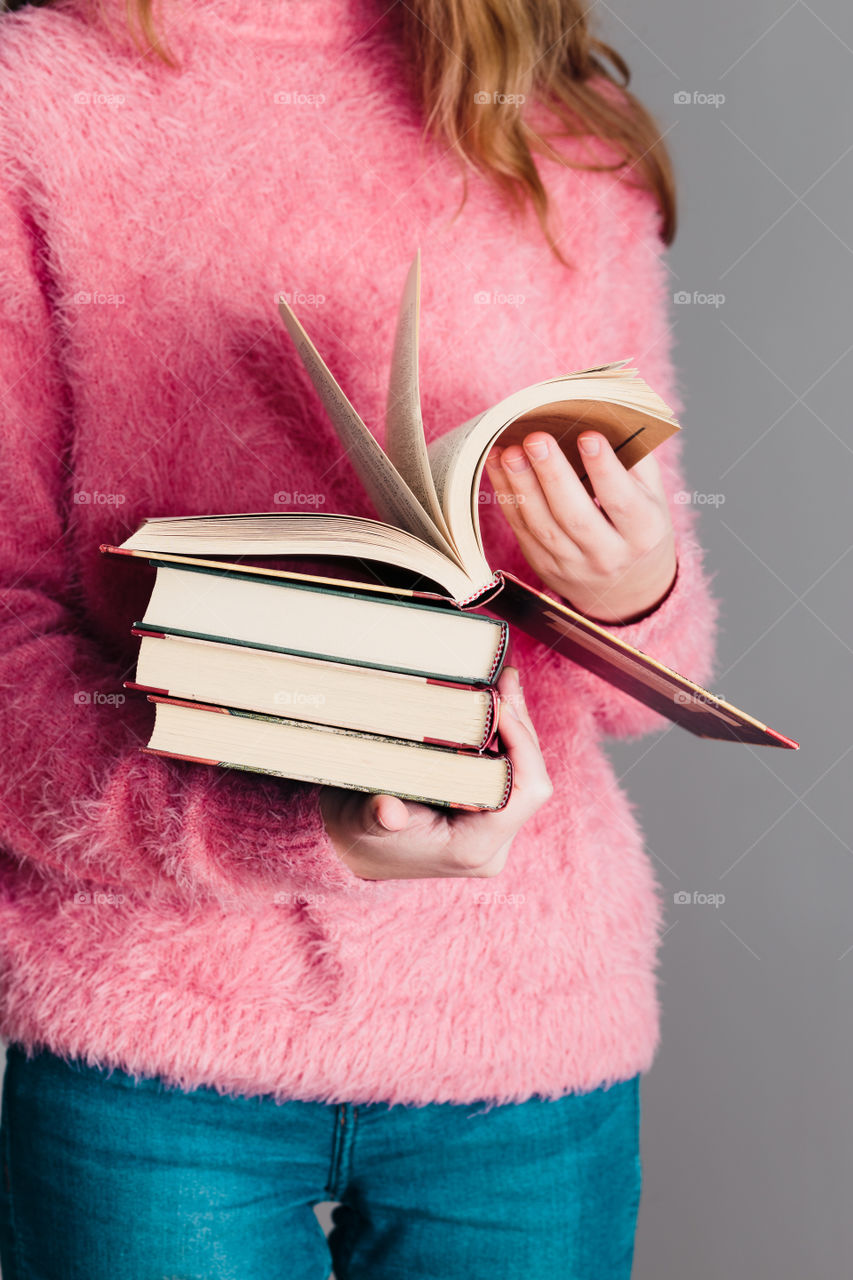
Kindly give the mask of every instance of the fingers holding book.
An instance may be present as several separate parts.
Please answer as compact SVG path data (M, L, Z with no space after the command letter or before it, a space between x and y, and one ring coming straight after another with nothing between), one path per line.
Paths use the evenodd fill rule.
M513 834L550 799L553 789L537 734L524 698L517 669L513 667L506 667L498 683L500 699L499 732L501 743L512 764L513 770L513 785L509 800L504 809L490 816L502 821Z
M500 694L500 738L513 767L513 788L507 805L499 811L474 812L440 809L388 795L369 795L325 787L321 792L320 804L327 834L338 855L357 876L366 879L398 879L462 877L479 878L496 876L505 866L514 837L527 820L550 799L553 790L534 728L525 704L516 669L511 667L504 670L497 686Z
M600 622L622 622L650 611L668 592L676 573L675 537L657 460L647 455L628 472L605 437L599 432L584 432L577 442L594 495L593 499L560 448L546 432L534 432L519 445L493 450L487 461L488 475L502 500L501 507L527 561L544 583L581 613Z

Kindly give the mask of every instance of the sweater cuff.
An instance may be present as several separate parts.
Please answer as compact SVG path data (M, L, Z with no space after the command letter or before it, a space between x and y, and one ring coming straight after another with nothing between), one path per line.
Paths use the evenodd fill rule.
M702 549L692 535L682 533L678 540L678 566L676 576L665 597L645 615L623 623L595 623L619 640L628 644L700 685L707 685L713 674L714 640L719 606L709 589L709 581L704 572ZM590 708L604 733L619 736L633 736L664 729L669 723L666 717L581 666L572 667L572 681L585 692Z
M620 635L624 635L627 629L649 619L658 614L676 590L681 576L681 562L679 557L677 561L675 574L670 585L665 593L649 608L627 619L618 621L598 622L594 619L590 619L600 626L613 630Z
M625 622L597 623L617 638L669 665L682 659L682 665L689 665L692 669L683 673L700 684L711 676L710 648L706 653L704 643L696 646L684 642L685 634L695 628L702 629L706 613L711 614L714 606L702 608L706 601L706 582L703 570L703 554L701 548L691 536L681 536L678 545L676 576L666 594L648 611ZM710 629L710 616L707 620Z

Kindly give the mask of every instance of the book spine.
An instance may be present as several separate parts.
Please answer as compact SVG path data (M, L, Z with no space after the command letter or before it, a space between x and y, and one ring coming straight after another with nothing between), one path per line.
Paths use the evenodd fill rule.
M493 684L497 681L503 666L506 656L509 644L509 638L510 634L508 624L502 620L500 638L494 661L490 671L487 683Z
M463 610L475 604L481 605L492 592L499 591L502 584L500 571L497 571L489 581L468 596L452 601L456 606Z
M484 736L479 748L482 752L486 750L496 741L499 718L499 701L496 689L490 688L490 699L486 722L484 729Z

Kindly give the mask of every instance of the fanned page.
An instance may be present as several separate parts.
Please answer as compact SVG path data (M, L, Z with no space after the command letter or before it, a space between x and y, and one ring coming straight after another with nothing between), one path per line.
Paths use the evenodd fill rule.
M375 508L383 520L415 535L455 560L455 551L366 426L338 384L285 299L279 297L279 311L300 358L324 405L337 435Z
M386 413L386 452L391 461L425 510L429 513L450 544L452 539L439 499L430 468L421 411L418 360L420 303L420 250L407 275L397 321L390 375Z
M389 458L425 510L429 511L471 578L485 581L489 570L480 534L478 493L487 454L497 440L504 446L519 442L534 429L551 433L583 481L589 485L575 440L582 430L593 427L605 433L627 470L679 429L668 406L624 360L592 368L521 389L461 426L441 436L427 448L420 405L418 359L421 276L419 249L408 271L398 317L386 415L386 447Z

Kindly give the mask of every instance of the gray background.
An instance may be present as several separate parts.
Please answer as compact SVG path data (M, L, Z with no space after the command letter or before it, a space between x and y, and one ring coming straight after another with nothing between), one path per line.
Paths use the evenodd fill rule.
M704 498L701 531L725 610L715 690L802 742L799 753L700 742L677 731L610 748L624 784L638 803L668 907L662 974L665 1044L645 1085L643 1144L646 1177L634 1276L643 1280L840 1280L853 1254L850 988L853 971L853 872L849 794L851 701L849 586L853 540L848 508L853 462L844 387L853 365L849 299L853 293L853 231L850 227L853 13L842 0L717 2L598 0L600 33L628 58L636 88L661 121L677 159L683 224L671 256L672 290L692 296L672 309L685 399L686 457L690 485ZM674 894L726 895L723 904L677 903ZM725 295L720 305L693 299L694 295ZM694 95L721 95L723 103L694 100Z
M636 1280L841 1280L853 1255L850 991L853 965L850 769L851 761L851 489L853 458L846 387L853 368L851 181L853 134L853 9L841 0L778 1L613 0L596 5L602 32L630 62L637 91L658 115L675 155L681 187L682 225L671 255L673 293L724 294L725 302L673 305L677 355L685 397L685 456L690 487L725 499L702 507L701 533L724 612L715 690L802 743L799 753L695 741L678 731L609 749L640 812L667 900L668 926L662 958L663 1049L644 1086L645 1188L637 1247ZM677 893L726 894L722 906L675 903ZM692 101L693 94L726 95L722 105Z

